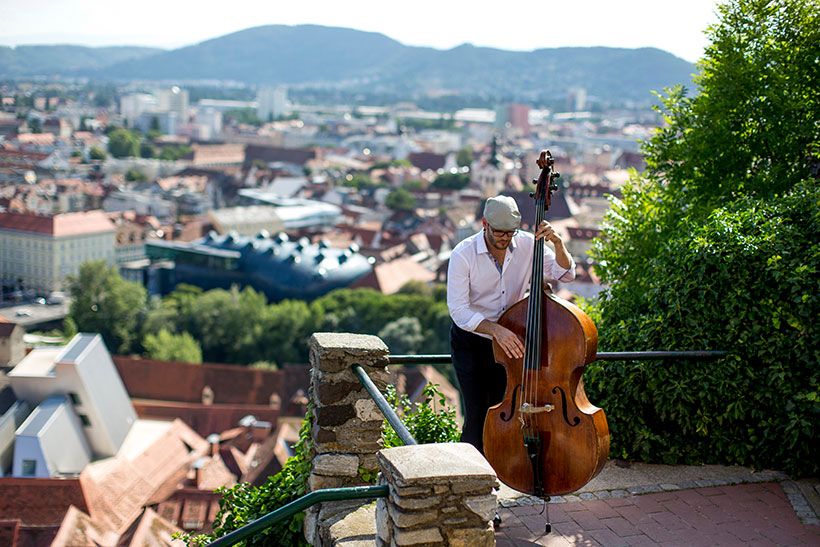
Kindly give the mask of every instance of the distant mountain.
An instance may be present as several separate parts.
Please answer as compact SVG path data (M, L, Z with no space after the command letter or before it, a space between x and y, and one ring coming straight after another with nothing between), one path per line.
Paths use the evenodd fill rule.
M91 71L122 62L155 54L164 51L157 48L121 46L96 48L71 45L26 45L13 48L0 45L0 77L19 77L49 75L69 75L83 71Z
M652 98L650 92L677 83L690 85L694 65L659 49L575 48L542 49L529 52L517 52L463 45L449 50L406 46L382 34L314 25L289 26L271 25L252 28L179 49L138 56L103 65L96 70L80 69L84 75L102 79L174 80L181 82L199 80L232 80L255 84L283 84L309 86L330 86L356 92L382 93L405 97L427 92L464 94L528 101L563 98L569 88L584 87L588 94L613 102L634 101L648 102ZM0 53L0 73L4 73L2 57ZM28 75L33 68L24 64Z

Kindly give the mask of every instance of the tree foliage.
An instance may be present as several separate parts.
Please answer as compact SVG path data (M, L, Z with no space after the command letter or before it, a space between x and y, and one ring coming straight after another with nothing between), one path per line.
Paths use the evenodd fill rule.
M379 331L378 335L387 345L392 353L397 354L416 354L423 341L422 327L418 319L414 317L402 317L387 324Z
M818 473L817 459L811 456L820 409L816 316L820 315L817 268L820 255L820 193L817 186L818 147L817 118L820 94L817 59L820 55L820 10L817 2L736 0L719 7L720 21L708 31L711 41L696 77L699 93L689 98L681 88L669 90L660 109L667 123L644 146L648 170L622 187L622 200L614 200L604 224L605 237L593 246L597 272L608 288L594 309L604 350L690 349L727 349L732 356L717 363L690 363L593 365L585 377L590 398L608 411L614 456L670 463L702 461L777 467L799 475Z
M106 152L98 146L92 146L89 151L89 158L92 160L105 160L107 156Z
M470 177L469 174L459 173L444 173L436 178L431 185L431 188L440 189L462 190L468 186L470 181Z
M202 351L199 344L189 333L185 332L181 334L173 334L165 329L161 329L156 335L152 334L147 334L143 341L146 356L152 359L167 361L178 361L190 363L202 363Z
M69 312L70 324L75 325L79 332L99 333L103 338L109 350L122 354L128 353L136 348L140 323L144 313L146 298L146 291L141 285L123 280L115 267L107 264L103 261L92 261L81 265L78 275L69 278L68 285L72 300Z
M394 211L412 211L416 206L416 201L412 194L404 188L400 187L392 190L388 195L385 202L386 206Z
M135 157L139 156L140 150L140 140L139 136L125 128L115 128L109 135L108 149L112 156L116 158L131 157Z

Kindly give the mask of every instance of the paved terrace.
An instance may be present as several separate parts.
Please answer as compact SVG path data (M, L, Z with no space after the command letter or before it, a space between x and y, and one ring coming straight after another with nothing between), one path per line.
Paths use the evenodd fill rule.
M669 466L634 464L623 467L621 463L610 461L598 477L575 495L555 497L549 505L552 534L544 535L543 501L503 487L499 494L501 525L495 533L498 547L543 545L556 546L579 545L589 546L666 545L706 546L721 545L820 545L820 498L817 481L791 481L783 474L771 471L753 472L745 468L716 466Z

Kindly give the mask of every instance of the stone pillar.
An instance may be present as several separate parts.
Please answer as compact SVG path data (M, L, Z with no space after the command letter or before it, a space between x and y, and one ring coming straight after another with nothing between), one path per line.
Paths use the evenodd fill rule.
M367 485L378 472L377 452L382 446L381 438L383 418L376 405L350 367L354 364L360 364L380 390L384 389L388 380L387 363L388 347L376 336L332 333L315 333L310 342L311 379L310 398L313 409L312 447L312 466L309 482L309 490ZM328 502L313 507L306 512L305 533L307 540L314 545L328 545L328 529L345 515L366 502L359 500L344 502Z
M497 501L494 491L498 484L495 472L477 449L467 443L448 443L398 447L383 450L379 453L380 483L389 485L389 497L378 499L376 507L377 546L428 544L448 545L454 547L485 547L495 545L494 529L491 521L496 511Z

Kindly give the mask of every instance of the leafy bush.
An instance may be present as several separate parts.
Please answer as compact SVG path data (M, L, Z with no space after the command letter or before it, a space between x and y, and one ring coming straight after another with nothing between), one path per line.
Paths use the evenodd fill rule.
M666 251L653 258L644 273L640 291L626 283L614 283L607 297L599 303L601 337L609 349L726 349L732 356L718 362L632 363L592 365L584 378L590 399L607 411L613 439L612 452L617 457L669 463L715 462L781 468L798 475L815 475L820 470L815 456L818 418L818 332L816 319L820 316L820 278L817 273L820 250L820 193L815 185L797 187L794 192L766 205L747 199L714 211L703 225L684 225L679 236L666 242Z
M394 407L413 438L420 444L451 442L458 442L460 437L460 429L457 423L455 410L448 407L444 396L438 389L438 384L428 383L423 390L423 400L417 404L411 402L407 395L399 395L396 391L395 386L388 386L385 398ZM383 433L383 439L385 448L405 445L385 419Z
M190 363L202 363L202 352L199 344L189 333L185 332L181 334L173 334L165 329L161 329L156 335L150 334L146 335L143 341L143 346L146 352L146 356L152 359L167 361L178 361Z
M669 463L711 462L779 468L796 475L816 475L820 469L815 451L820 403L818 392L818 263L820 256L820 191L817 184L818 156L816 113L820 105L816 67L820 30L820 13L809 3L786 0L734 0L718 7L722 20L708 31L712 40L695 79L701 93L690 99L681 88L671 90L660 108L666 122L644 146L648 170L625 185L604 221L604 237L593 245L596 270L608 288L591 313L597 320L603 350L682 349L727 349L731 356L718 362L686 362L592 365L585 377L590 399L608 412L614 456Z

